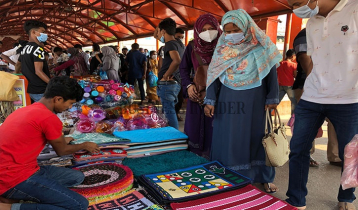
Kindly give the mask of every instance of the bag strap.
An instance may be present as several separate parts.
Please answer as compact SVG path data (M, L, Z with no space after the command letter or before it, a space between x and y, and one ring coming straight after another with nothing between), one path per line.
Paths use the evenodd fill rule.
M194 49L195 45L194 47L194 42L191 42L192 47L193 51L194 54L199 64L199 66L203 66L204 64L201 58L197 53L197 51L196 53Z
M272 121L271 115L270 114L270 110L268 109L266 110L266 114L265 129L265 135L269 134L268 129L268 124L269 124L271 132L273 132Z
M282 125L281 122L280 116L278 111L279 110L275 109L275 125L277 125L277 118L278 116L279 123L277 127L277 128L281 126Z

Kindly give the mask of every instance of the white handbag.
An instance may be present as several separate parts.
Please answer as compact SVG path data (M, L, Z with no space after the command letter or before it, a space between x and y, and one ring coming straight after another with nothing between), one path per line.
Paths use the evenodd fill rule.
M289 155L290 151L289 147L289 143L287 139L285 127L282 123L277 109L275 111L275 121L277 116L279 120L279 124L275 123L275 127L272 126L272 120L269 109L266 112L265 131L265 135L262 142L263 146L265 150L266 158L266 165L272 167L276 167L283 166L289 159ZM268 127L268 123L270 126L270 132L269 134Z

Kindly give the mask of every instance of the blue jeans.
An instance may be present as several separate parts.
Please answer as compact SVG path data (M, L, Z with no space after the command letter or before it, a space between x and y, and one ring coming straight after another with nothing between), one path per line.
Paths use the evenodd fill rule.
M296 97L295 99L294 89L293 91L292 86L279 86L279 99L280 103L281 101L286 94L287 94L291 102L291 116L294 112L295 108L297 104Z
M35 102L37 102L45 95L43 94L32 94L30 93L29 95L31 99Z
M52 166L42 166L39 171L23 182L17 185L2 195L4 197L9 199L29 201L35 202L37 203L18 203L12 204L11 210L82 210L87 210L89 204L86 198L79 194L67 188L68 187L72 187L80 184L84 181L84 176L82 172L70 169Z
M178 101L178 95L181 88L182 87L178 84L170 84L166 85L158 85L157 88L157 93L161 100L164 112L165 115L169 122L169 126L179 129L178 121L175 109L175 105Z
M310 154L311 147L318 130L322 125L326 117L331 121L336 130L338 140L339 154L340 159L344 161L344 148L358 132L358 103L352 104L320 104L309 102L304 100L300 100L295 111L295 125L290 145L291 150L289 164L289 187L286 195L288 196L287 202L297 207L301 207L306 205L307 186L309 168ZM356 198L354 194L355 188L344 190L343 191L340 185L338 196L338 202L353 202Z

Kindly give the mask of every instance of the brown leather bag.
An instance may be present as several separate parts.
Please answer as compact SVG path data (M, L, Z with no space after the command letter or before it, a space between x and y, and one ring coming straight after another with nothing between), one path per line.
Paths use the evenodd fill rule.
M203 105L206 94L206 89L207 75L208 65L204 65L202 60L198 54L194 51L195 56L198 61L199 65L200 66L196 69L193 81L194 84L198 93L199 99L199 101L196 101L201 105Z

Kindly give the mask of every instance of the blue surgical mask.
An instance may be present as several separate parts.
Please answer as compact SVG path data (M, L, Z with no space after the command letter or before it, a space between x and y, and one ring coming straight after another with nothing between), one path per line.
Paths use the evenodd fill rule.
M44 43L42 42L46 42L48 38L48 35L45 33L40 33L40 36L37 37L38 41Z
M160 42L165 43L165 40L164 35L160 38Z
M71 53L66 54L69 56L67 57L71 57Z
M293 11L298 17L303 18L310 18L318 14L319 11L318 2L317 0L317 4L315 8L316 9L312 9L307 5L309 4L311 0L309 0L307 4L306 5L293 10Z
M241 33L226 34L225 36L225 40L233 43L234 44L238 44L245 38L244 33L240 32Z

